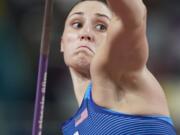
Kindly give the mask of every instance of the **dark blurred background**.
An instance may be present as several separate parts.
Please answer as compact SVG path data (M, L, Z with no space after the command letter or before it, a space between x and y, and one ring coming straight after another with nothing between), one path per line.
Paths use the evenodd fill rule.
M0 0L0 135L30 135L31 133L35 98L39 56L41 33L44 8L44 0ZM157 78L165 90L167 97L172 117L178 134L180 134L180 1L178 0L147 0L146 3L148 10L148 26L147 33L149 41L150 55L148 63L148 67ZM51 47L49 61L46 99L43 131L43 135L60 135L60 125L76 111L77 105L72 88L72 84L69 72L64 63L62 54L58 51L60 50L59 43L62 32L65 17L67 12L76 0L54 0L54 6L53 21Z

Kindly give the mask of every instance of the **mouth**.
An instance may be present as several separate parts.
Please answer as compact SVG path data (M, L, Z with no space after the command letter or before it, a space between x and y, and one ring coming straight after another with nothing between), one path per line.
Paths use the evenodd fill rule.
M89 47L85 45L82 45L77 48L79 49L86 49L92 52L93 53L95 52Z

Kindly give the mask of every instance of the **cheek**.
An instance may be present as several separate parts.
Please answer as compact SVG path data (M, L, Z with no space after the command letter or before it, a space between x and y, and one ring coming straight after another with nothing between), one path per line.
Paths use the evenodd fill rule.
M65 44L69 46L70 45L74 43L75 43L75 42L77 39L77 34L73 33L69 33L65 35Z
M69 55L74 52L73 51L76 47L75 41L76 43L77 40L77 34L71 33L67 33L69 34L64 34L63 38L63 42L64 46L63 44L64 52L65 55Z

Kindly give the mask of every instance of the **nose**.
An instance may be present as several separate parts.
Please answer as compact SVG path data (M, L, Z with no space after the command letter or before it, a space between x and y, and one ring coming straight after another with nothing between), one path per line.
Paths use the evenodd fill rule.
M93 33L89 27L84 27L84 30L83 28L80 34L80 40L90 41L90 42L94 41L94 37Z
M94 40L92 35L88 34L82 34L80 38L80 40L93 41Z

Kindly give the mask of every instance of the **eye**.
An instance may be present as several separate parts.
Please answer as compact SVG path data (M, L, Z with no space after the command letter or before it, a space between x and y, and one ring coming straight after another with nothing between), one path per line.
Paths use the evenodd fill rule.
M106 31L107 29L107 27L103 24L98 24L95 26L96 30L101 31Z
M82 28L83 24L82 26L82 23L78 22L74 22L76 23L72 23L72 27L76 29Z

